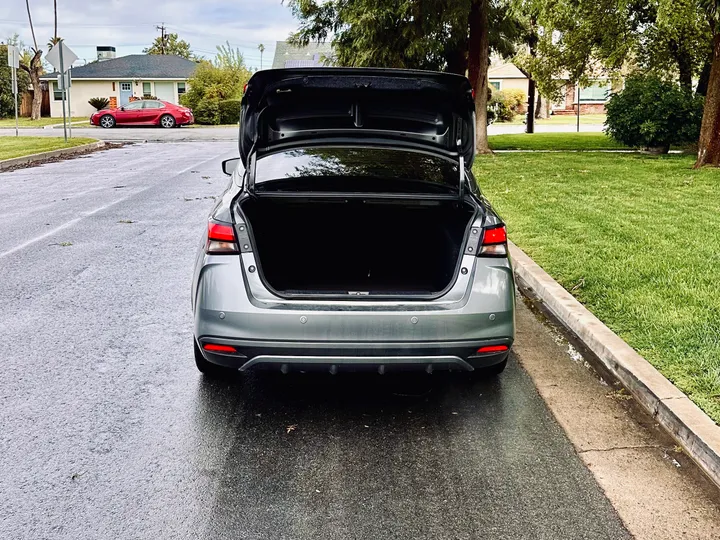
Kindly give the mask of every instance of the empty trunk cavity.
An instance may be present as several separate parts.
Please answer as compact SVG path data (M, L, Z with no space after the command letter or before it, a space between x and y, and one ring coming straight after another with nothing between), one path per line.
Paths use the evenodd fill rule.
M465 234L474 212L470 205L451 201L403 201L327 200L254 198L245 200L241 207L252 230L255 252L264 282L281 295L392 296L435 296L448 288L455 280Z

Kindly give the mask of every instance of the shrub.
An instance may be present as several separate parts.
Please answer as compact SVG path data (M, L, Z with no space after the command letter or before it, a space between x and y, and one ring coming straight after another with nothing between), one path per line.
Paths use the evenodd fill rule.
M511 121L514 119L515 113L511 106L513 100L508 98L503 91L495 91L488 103L488 109L493 111L495 116L495 120L502 122Z
M513 112L517 115L527 105L528 97L527 93L521 89L507 89L502 91L501 91L508 105Z
M216 99L206 99L199 102L193 109L195 120L198 124L216 125L220 123L219 106L219 101Z
M201 102L209 99L218 101L242 98L243 87L250 77L250 71L240 66L234 66L218 67L206 61L200 63L191 77L188 81L188 90L180 98L181 104L195 111Z
M0 118L14 118L15 110L15 100L12 91L12 70L7 64L7 46L3 44L0 47ZM18 112L20 109L19 101L21 101L23 93L27 92L30 81L27 72L21 69L17 69L18 85Z
M677 84L649 75L637 75L628 78L622 91L612 94L606 106L607 112L606 127L605 131L609 136L627 146L658 149L666 153L671 145L682 145L698 141L703 111L703 98L681 89Z
M99 111L100 110L105 109L109 106L110 102L109 98L101 97L94 97L88 100L89 104Z
M219 124L235 124L239 122L241 105L241 99L231 99L229 100L223 100L218 102L219 120Z
M148 96L143 95L141 99L144 100L157 100L159 99L155 96L148 95Z

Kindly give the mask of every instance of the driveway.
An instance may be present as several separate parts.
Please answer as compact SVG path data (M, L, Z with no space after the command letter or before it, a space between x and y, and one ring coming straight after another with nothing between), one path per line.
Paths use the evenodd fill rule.
M0 426L0 538L96 539L100 538L385 539L622 539L631 537L617 513L520 364L562 353L549 336L543 346L534 336L547 331L520 300L517 351L505 373L497 380L471 382L460 376L385 377L377 376L250 377L239 383L206 382L193 365L189 289L193 259L209 209L227 181L219 172L219 160L236 154L235 142L131 145L74 159L0 174L0 295L2 328ZM704 514L690 514L696 527L716 516L703 507ZM645 522L661 520L643 511Z
M126 127L111 129L104 129L93 127L73 127L72 132L73 137L90 137L110 141L147 141L151 142L208 141L218 140L237 141L238 133L238 127L184 127L173 129L164 129L152 127ZM526 130L524 125L493 124L487 128L490 135L516 133L522 133ZM27 136L63 136L63 129L22 129L20 134ZM536 127L536 132L575 132L575 125L540 125ZM603 131L603 125L581 125L581 131ZM0 136L15 136L14 129L0 129Z

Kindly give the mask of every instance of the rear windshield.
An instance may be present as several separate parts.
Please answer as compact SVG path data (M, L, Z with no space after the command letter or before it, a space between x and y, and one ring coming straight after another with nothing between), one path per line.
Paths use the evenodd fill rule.
M383 191L407 193L444 193L457 190L459 182L457 162L420 152L374 148L305 148L272 154L257 160L255 182L257 190L303 191L308 190L335 191Z

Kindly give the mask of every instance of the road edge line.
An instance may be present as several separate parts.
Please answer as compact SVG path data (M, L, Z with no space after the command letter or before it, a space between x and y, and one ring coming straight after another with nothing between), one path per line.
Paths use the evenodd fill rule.
M579 339L599 360L602 364L632 395L673 438L713 482L720 488L720 427L706 414L644 358L605 325L518 247L509 241L510 253L515 273L523 284L519 287L522 293L532 292L531 300L540 300L545 307L559 322Z
M44 160L50 158L66 156L85 151L99 149L105 146L105 141L97 141L68 148L64 148L22 156L0 161L0 171L9 168Z

